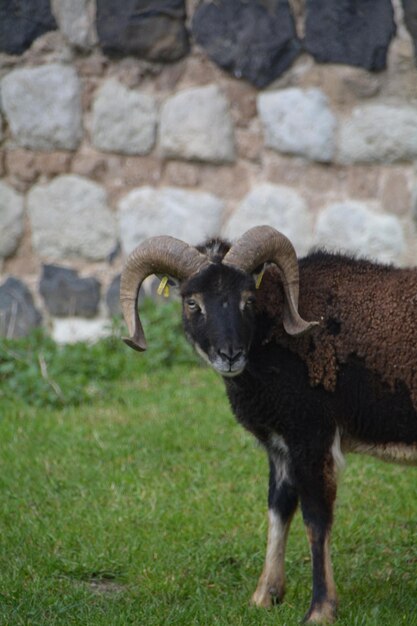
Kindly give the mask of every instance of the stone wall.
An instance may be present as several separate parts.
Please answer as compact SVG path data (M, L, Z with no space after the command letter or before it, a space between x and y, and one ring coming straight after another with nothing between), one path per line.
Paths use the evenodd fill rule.
M30 313L31 295L45 322L60 330L63 318L90 318L90 334L117 305L117 279L124 255L148 235L170 234L195 244L208 236L221 234L232 239L254 224L269 223L290 236L300 256L316 245L339 249L402 265L417 264L417 74L414 45L417 40L417 16L413 1L374 0L371 16L337 15L334 21L326 19L335 2L314 3L309 0L287 3L270 0L248 3L232 0L226 4L176 0L125 0L42 0L37 20L22 20L21 32L16 27L16 15L0 15L0 333L12 335L25 334L28 326L40 323L41 315ZM339 31L324 31L323 24L339 24Z

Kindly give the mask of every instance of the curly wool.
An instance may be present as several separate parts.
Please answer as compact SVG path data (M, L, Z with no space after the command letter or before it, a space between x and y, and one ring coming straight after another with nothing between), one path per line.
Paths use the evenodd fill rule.
M268 338L288 348L299 356L307 365L311 386L322 385L327 391L334 391L337 385L339 368L353 355L362 360L367 368L377 373L392 391L401 382L407 386L413 405L417 409L417 331L416 316L417 294L417 271L413 269L401 269L327 253L318 252L300 260L300 294L299 311L304 320L319 320L319 325L306 335L298 338L288 337L282 327L283 292L278 271L273 267L267 268L258 296L257 309L266 313L273 322Z

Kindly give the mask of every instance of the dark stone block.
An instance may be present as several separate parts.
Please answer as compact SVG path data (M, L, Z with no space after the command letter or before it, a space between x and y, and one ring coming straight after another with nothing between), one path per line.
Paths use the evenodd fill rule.
M75 270L50 264L52 265L44 265L40 285L40 292L44 300L46 308L50 314L59 317L73 316L86 317L93 317L97 314L100 298L100 285L99 281L92 277L86 278L80 278Z
M404 13L404 18L405 24L413 40L414 45L416 62L417 62L417 4L416 0L402 0L403 7Z
M195 39L205 50L210 59L237 78L244 78L259 88L266 86L288 69L299 53L301 46L296 34L294 22L287 0L253 0L247 3L240 0L229 0L216 2L201 2L195 11L192 22L192 32Z
M39 311L35 308L32 296L30 292L24 283L13 277L9 277L0 288L0 335L9 338L16 338L26 336L32 329L40 326L42 321L42 317Z
M189 49L189 42L188 35L185 25L185 0L118 0L97 0L97 17L96 22L99 42L105 53L111 55L133 55L152 61L165 62L176 61L188 53Z
M306 0L305 49L319 62L341 63L350 65L359 66L372 71L379 71L385 69L389 44L396 31L393 8L390 0Z
M57 24L51 12L49 0L0 0L0 51L15 55L21 54L28 49L34 40L46 32L57 29Z

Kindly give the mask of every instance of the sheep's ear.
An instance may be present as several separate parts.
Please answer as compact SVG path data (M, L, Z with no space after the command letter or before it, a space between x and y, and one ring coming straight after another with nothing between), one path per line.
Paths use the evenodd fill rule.
M170 287L176 290L179 290L181 283L182 282L178 279L174 277L169 277L169 279L168 283Z

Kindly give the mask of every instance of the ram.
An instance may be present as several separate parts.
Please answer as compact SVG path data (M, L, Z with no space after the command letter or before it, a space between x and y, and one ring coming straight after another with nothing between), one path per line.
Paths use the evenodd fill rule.
M183 304L183 323L186 335L199 354L223 377L230 403L237 420L261 442L269 457L270 470L268 499L269 523L265 564L253 597L255 605L268 606L283 599L285 589L284 556L289 526L299 502L311 547L313 584L311 605L306 615L306 622L331 622L336 616L337 600L330 555L330 537L337 486L337 476L346 452L367 453L383 459L409 464L417 464L417 270L396 268L325 252L315 252L298 261L291 243L282 234L268 226L259 226L248 231L233 245L220 241L212 241L197 249L171 237L157 237L145 241L128 258L121 280L121 302L130 337L125 339L127 344L140 351L147 348L136 304L141 283L149 274L166 274L179 280Z

